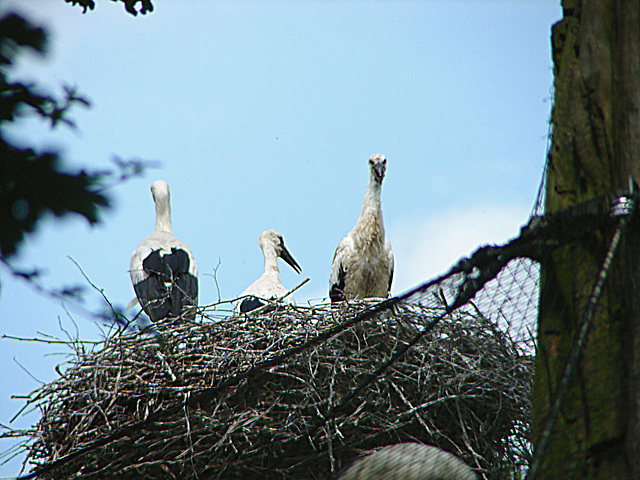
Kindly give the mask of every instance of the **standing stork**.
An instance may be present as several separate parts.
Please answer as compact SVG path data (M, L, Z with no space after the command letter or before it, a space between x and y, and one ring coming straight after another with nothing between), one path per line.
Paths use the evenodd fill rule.
M384 155L374 154L369 158L370 176L364 198L361 214L352 230L339 243L334 255L330 277L330 297L332 302L358 298L384 298L389 297L394 269L394 259L390 243L385 237L380 197L382 184L385 174L387 160Z
M169 186L165 181L159 180L152 184L151 189L156 211L156 230L145 238L134 251L130 265L130 275L138 301L152 321L158 321L168 317L177 317L185 313L186 318L194 319L198 298L197 266L190 248L172 233Z
M282 285L278 267L277 258L280 257L288 264L299 274L302 270L285 246L283 236L272 228L263 232L259 238L259 244L263 252L264 258L264 273L246 289L241 295L241 297L248 296L240 301L236 309L240 313L245 313L265 305L265 300L272 299L279 299L288 293L288 289ZM282 300L290 304L296 304L291 295Z

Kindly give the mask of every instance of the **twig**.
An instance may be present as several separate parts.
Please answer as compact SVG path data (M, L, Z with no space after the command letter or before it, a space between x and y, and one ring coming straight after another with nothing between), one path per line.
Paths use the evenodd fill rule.
M82 268L71 256L67 256L76 266L84 278L94 290L98 292L108 306L117 324L127 330L130 328L131 321L128 320L126 316L116 310L111 302L105 294L104 289L100 288L94 283L91 281Z
M308 277L303 280L297 285L286 293L286 294L279 298L279 300L282 300L292 294L308 282L309 282L310 279Z
M4 339L8 339L27 342L36 342L50 344L56 344L69 345L71 342L64 340L51 340L36 338L26 338L3 334L0 338ZM85 344L90 345L94 345L101 344L102 341L74 340L73 343Z

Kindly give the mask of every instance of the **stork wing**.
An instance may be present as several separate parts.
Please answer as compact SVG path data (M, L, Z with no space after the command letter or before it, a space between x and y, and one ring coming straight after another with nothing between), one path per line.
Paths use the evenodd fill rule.
M166 317L170 310L169 304L167 301L167 292L164 282L161 281L159 276L153 275L134 285L134 289L139 302L152 321L157 321Z
M174 284L171 292L172 302L171 314L175 316L180 315L186 307L196 307L198 300L198 279L192 275L187 271L179 274L174 280ZM195 308L190 310L184 317L193 320L195 317Z
M158 321L170 315L176 317L182 314L184 308L188 306L196 306L198 295L198 279L190 273L191 262L190 257L184 249L171 248L171 253L163 255L160 249L154 250L142 261L142 267L147 276L144 280L134 284L136 294L145 311L153 321ZM189 312L188 318L195 318L195 310Z
M386 239L385 244L385 249L387 253L387 256L389 264L389 268L388 291L388 296L391 296L391 287L393 279L395 266L394 263L394 257L392 252L391 245L388 239Z
M330 286L329 295L332 302L344 301L346 299L344 293L347 271L345 264L346 258L353 249L353 241L348 235L340 242L337 248L333 259L329 282Z
M241 301L236 310L240 313L246 313L250 311L254 310L266 304L261 300L256 297L247 297Z

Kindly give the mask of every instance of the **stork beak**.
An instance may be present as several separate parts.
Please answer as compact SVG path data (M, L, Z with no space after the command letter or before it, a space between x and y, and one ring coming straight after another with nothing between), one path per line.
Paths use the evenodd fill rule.
M292 256L285 246L284 243L281 244L282 250L280 255L283 260L288 264L299 274L301 273L301 268Z
M377 162L373 164L373 170L375 174L378 179L382 179L384 175L384 166L381 162Z

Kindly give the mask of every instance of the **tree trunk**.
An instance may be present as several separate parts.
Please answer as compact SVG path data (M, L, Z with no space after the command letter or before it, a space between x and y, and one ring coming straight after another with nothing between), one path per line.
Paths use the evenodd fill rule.
M562 2L564 17L551 29L555 82L555 102L552 115L553 134L547 169L546 212L551 213L600 195L627 188L629 176L640 182L640 2L636 0L566 0ZM637 226L633 223L619 250L595 316L593 325L556 423L538 479L639 479L640 474L640 239ZM543 265L533 411L534 440L538 435L552 399L585 304L594 283L610 238L607 232L600 232L557 251Z

